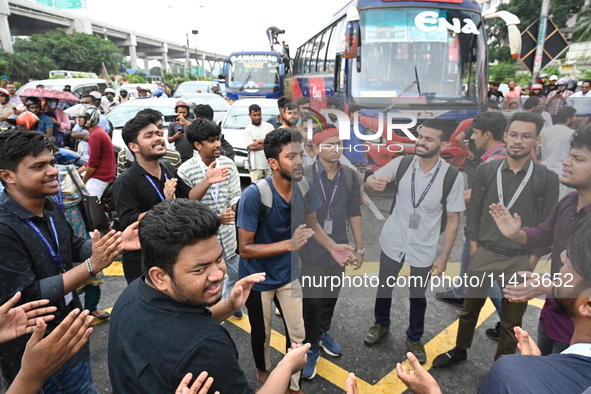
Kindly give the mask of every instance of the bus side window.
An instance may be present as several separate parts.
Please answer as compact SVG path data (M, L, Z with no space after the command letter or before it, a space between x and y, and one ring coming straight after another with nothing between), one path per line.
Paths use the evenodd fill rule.
M335 79L335 92L341 93L345 93L345 72L346 60L343 56L343 54L336 55Z
M299 63L301 56L301 51L299 48L296 53L295 57L293 60L292 75L296 75L300 74L300 70Z

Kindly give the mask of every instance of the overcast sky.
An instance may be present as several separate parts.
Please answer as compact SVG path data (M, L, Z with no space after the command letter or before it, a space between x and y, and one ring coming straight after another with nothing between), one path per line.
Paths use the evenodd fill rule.
M226 54L236 51L247 50L270 50L265 31L270 25L286 30L285 34L279 36L279 42L283 39L289 44L292 57L298 47L329 23L334 14L350 0L299 0L295 1L257 0L244 1L232 0L179 0L157 1L87 0L90 18L122 26L143 33L182 43L186 42L185 31L199 30L197 37L189 35L190 47ZM83 10L67 10L80 15L84 15Z

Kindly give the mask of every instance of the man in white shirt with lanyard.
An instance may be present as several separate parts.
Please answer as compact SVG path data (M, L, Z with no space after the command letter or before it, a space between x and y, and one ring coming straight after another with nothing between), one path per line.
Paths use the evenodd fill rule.
M225 156L221 155L221 144L220 140L221 130L219 126L208 120L196 120L187 128L186 137L189 142L198 153L181 165L178 171L179 176L188 186L197 188L197 199L207 206L219 215L222 223L218 233L218 237L223 249L223 255L227 269L227 273L222 292L222 298L228 298L231 291L238 279L238 267L240 256L236 253L237 245L235 226L235 215L236 205L241 195L240 181L238 171L234 161ZM220 169L226 174L222 177L213 177L214 168ZM238 318L243 318L240 309L233 315Z
M374 310L375 323L368 332L364 340L365 344L372 345L378 342L389 330L393 288L397 281L398 274L404 263L410 265L412 280L407 282L410 290L410 323L406 332L408 348L417 358L422 365L428 360L423 345L420 341L424 331L424 318L427 304L425 295L429 274L440 275L444 272L455 241L460 221L460 212L465 210L463 195L464 186L463 177L456 174L455 180L446 200L446 208L442 204L444 179L451 166L440 157L440 153L446 146L452 133L445 121L434 119L424 123L420 129L415 149L416 155L402 177L396 195L396 204L393 211L382 228L380 243L382 250L380 260L379 283ZM400 157L393 160L367 179L366 186L370 191L383 191L389 182L396 180L398 168L404 157ZM444 208L447 210L447 223L445 231L445 242L442 255L435 261Z

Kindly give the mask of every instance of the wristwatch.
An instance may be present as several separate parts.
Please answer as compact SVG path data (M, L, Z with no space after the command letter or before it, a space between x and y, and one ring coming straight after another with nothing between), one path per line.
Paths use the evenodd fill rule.
M363 255L365 254L366 250L366 248L364 248L360 250L356 249L355 252L356 253Z

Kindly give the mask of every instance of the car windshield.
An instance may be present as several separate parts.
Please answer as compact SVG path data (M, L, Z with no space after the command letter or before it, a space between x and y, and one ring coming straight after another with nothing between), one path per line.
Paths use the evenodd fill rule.
M215 112L225 112L229 110L230 104L224 99L220 97L211 97L201 98L197 96L193 96L188 100L198 105L201 104L210 105Z
M246 128L250 123L251 125L251 120L248 114L248 106L234 106L228 113L221 128L232 129L242 129ZM280 114L278 108L275 106L273 107L261 107L263 121L265 121L272 116Z
M231 57L231 65L228 78L230 82L228 88L229 92L269 93L278 91L279 83L279 62L280 58L276 55L248 55L235 55Z
M129 106L119 105L107 116L108 120L112 123L115 128L123 128L127 121L131 119L140 111L146 108L145 106ZM171 115L175 114L173 107L151 107L152 109L160 111L165 117ZM166 128L169 123L163 120L163 123Z
M485 68L485 35L481 18L477 13L462 10L421 8L398 8L382 9L365 9L361 13L361 36L363 40L361 55L361 64L352 66L351 81L351 90L357 104L373 107L371 100L379 97L390 98L400 95L405 88L415 80L415 70L420 84L421 100L417 86L413 87L396 106L423 104L427 101L432 104L451 102L465 102L469 104L476 99L485 87L481 84ZM360 72L355 71L357 66L361 68Z

